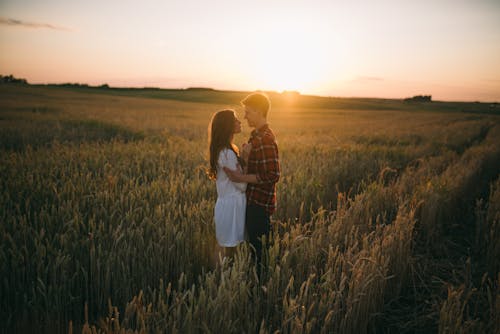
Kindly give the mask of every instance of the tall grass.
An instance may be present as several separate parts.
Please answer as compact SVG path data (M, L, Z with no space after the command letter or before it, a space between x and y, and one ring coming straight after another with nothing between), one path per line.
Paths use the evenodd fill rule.
M0 125L4 130L0 150L0 259L1 331L82 332L258 332L353 333L438 331L493 332L498 329L498 228L500 151L497 144L500 139L498 118L492 116L393 110L369 110L273 109L271 123L278 136L283 174L278 187L278 206L262 269L253 265L248 246L242 245L233 259L221 258L214 236L213 213L215 186L205 177L206 126L211 113L223 106L66 92L41 90L25 100L3 91ZM54 123L62 126L56 131L49 131ZM238 140L243 141L249 129Z

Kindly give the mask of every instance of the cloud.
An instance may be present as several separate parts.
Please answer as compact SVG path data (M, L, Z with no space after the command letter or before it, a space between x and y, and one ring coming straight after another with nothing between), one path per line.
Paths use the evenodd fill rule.
M53 25L52 24L44 23L27 22L15 19L10 18L6 18L0 17L0 25L13 26L18 26L27 28L40 29L49 29L63 31L71 31L71 29L65 27Z

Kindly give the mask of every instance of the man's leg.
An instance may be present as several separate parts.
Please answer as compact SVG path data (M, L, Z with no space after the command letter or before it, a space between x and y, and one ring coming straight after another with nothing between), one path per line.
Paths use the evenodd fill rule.
M269 216L263 207L253 204L249 204L246 209L246 226L250 244L255 248L256 261L257 265L261 263L262 251L262 242L261 237L265 236L267 240L269 236L270 226L270 221Z

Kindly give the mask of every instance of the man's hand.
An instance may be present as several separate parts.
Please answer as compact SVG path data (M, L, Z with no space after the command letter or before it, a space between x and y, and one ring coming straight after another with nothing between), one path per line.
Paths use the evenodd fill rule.
M242 146L242 157L246 163L247 161L248 163L248 158L251 150L252 148L252 144L250 143L244 143Z
M243 182L242 178L244 174L237 170L232 170L226 167L223 167L224 172L226 173L229 179L233 182L238 182L236 183Z

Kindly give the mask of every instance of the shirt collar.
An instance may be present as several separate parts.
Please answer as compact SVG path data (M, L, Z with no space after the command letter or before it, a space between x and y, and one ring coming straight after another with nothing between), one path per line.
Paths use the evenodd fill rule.
M269 125L267 123L263 125L260 128L256 129L251 132L251 136L254 137L262 134L269 129Z

